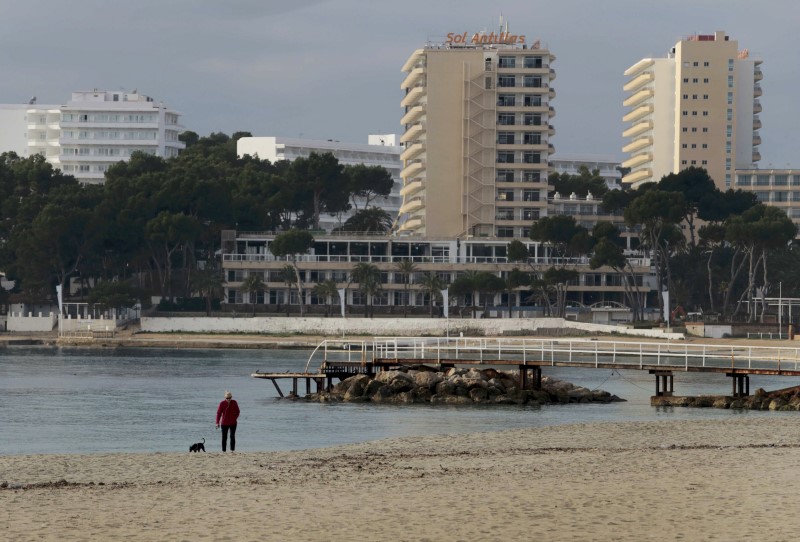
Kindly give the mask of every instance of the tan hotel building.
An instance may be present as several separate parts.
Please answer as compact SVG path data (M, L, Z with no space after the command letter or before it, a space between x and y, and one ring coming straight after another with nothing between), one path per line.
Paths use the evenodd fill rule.
M547 214L548 160L554 149L549 140L555 131L550 123L555 112L549 103L556 95L551 86L556 74L551 66L556 56L524 35L495 32L488 34L450 33L441 43L415 50L401 69L407 74L401 85L406 94L401 103L405 112L401 120L405 130L403 135L402 204L397 226L400 235L461 238L480 237L526 237L533 221Z
M621 166L632 170L621 181L634 187L648 182L657 182L664 176L694 166L706 168L720 189L731 188L735 169L752 169L760 159L758 150L761 106L758 99L761 94L761 60L753 58L747 50L739 50L737 41L729 39L723 31L708 35L694 35L681 40L671 50L666 58L643 58L625 71L628 80L623 88L627 95L623 103L628 112L622 119L629 126L622 134L628 141L622 150L630 156Z

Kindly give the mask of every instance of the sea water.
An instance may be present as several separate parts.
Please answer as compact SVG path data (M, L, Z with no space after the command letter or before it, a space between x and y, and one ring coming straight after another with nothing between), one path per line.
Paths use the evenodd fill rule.
M111 350L82 348L12 347L0 350L0 455L12 454L188 451L188 446L205 438L207 451L219 451L221 436L214 426L215 411L226 390L231 390L241 409L237 432L237 451L269 451L307 449L396 437L491 431L562 424L610 421L642 421L745 416L795 416L799 413L747 412L714 409L652 408L649 400L655 389L655 379L645 371L544 367L543 374L593 389L604 389L628 401L616 403L533 406L463 406L393 405L328 403L282 400L270 381L250 377L253 372L304 371L311 350L165 349L120 348ZM675 395L730 394L731 381L722 374L675 373ZM750 388L776 389L800 384L800 379L753 376ZM291 379L279 382L285 394L291 389ZM298 391L305 393L304 379Z

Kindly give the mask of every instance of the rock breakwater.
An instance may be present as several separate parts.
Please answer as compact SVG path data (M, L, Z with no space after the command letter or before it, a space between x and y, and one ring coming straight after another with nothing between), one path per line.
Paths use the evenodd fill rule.
M373 377L362 374L350 377L336 384L331 390L305 395L306 400L324 402L332 401L385 403L390 404L415 404L420 403L454 405L492 404L497 405L558 404L600 402L605 403L624 400L603 390L591 390L548 377L543 377L541 390L519 389L519 374L515 371L500 371L493 369L476 369L452 368L444 372L428 366L421 365L402 369L379 372Z
M684 396L662 397L652 397L651 402L652 406L668 406L751 410L800 411L800 386L769 392L760 388L751 396L742 397L720 396L708 396L688 397Z

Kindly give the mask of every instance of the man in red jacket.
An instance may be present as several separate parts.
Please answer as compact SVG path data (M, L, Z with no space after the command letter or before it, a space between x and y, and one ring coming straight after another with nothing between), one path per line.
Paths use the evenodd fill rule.
M231 452L235 451L235 434L237 425L237 421L240 411L237 402L232 399L232 393L226 390L224 395L225 399L219 403L216 415L216 428L222 427L222 451L226 452L226 446L228 433L230 430L230 446Z

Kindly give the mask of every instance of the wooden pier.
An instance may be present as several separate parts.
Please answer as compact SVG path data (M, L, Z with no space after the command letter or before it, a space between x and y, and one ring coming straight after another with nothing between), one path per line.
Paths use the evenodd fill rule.
M285 397L277 381L284 379L292 379L292 393L297 397L299 381L306 380L306 393L311 393L311 382L315 384L317 392L331 389L334 379L342 380L356 374L374 375L380 371L422 365L443 369L459 366L479 366L517 369L520 389L540 389L543 367L575 367L591 369L614 369L645 370L655 375L655 396L671 396L674 391L673 377L676 372L720 373L732 379L732 396L743 397L750 394L750 375L764 375L800 377L800 347L771 347L665 342L637 342L572 339L474 338L454 337L413 338L407 337L376 337L368 341L324 340L312 353L303 372L291 373L252 373L253 377L271 380L280 396ZM310 370L316 359L320 361L316 372Z

